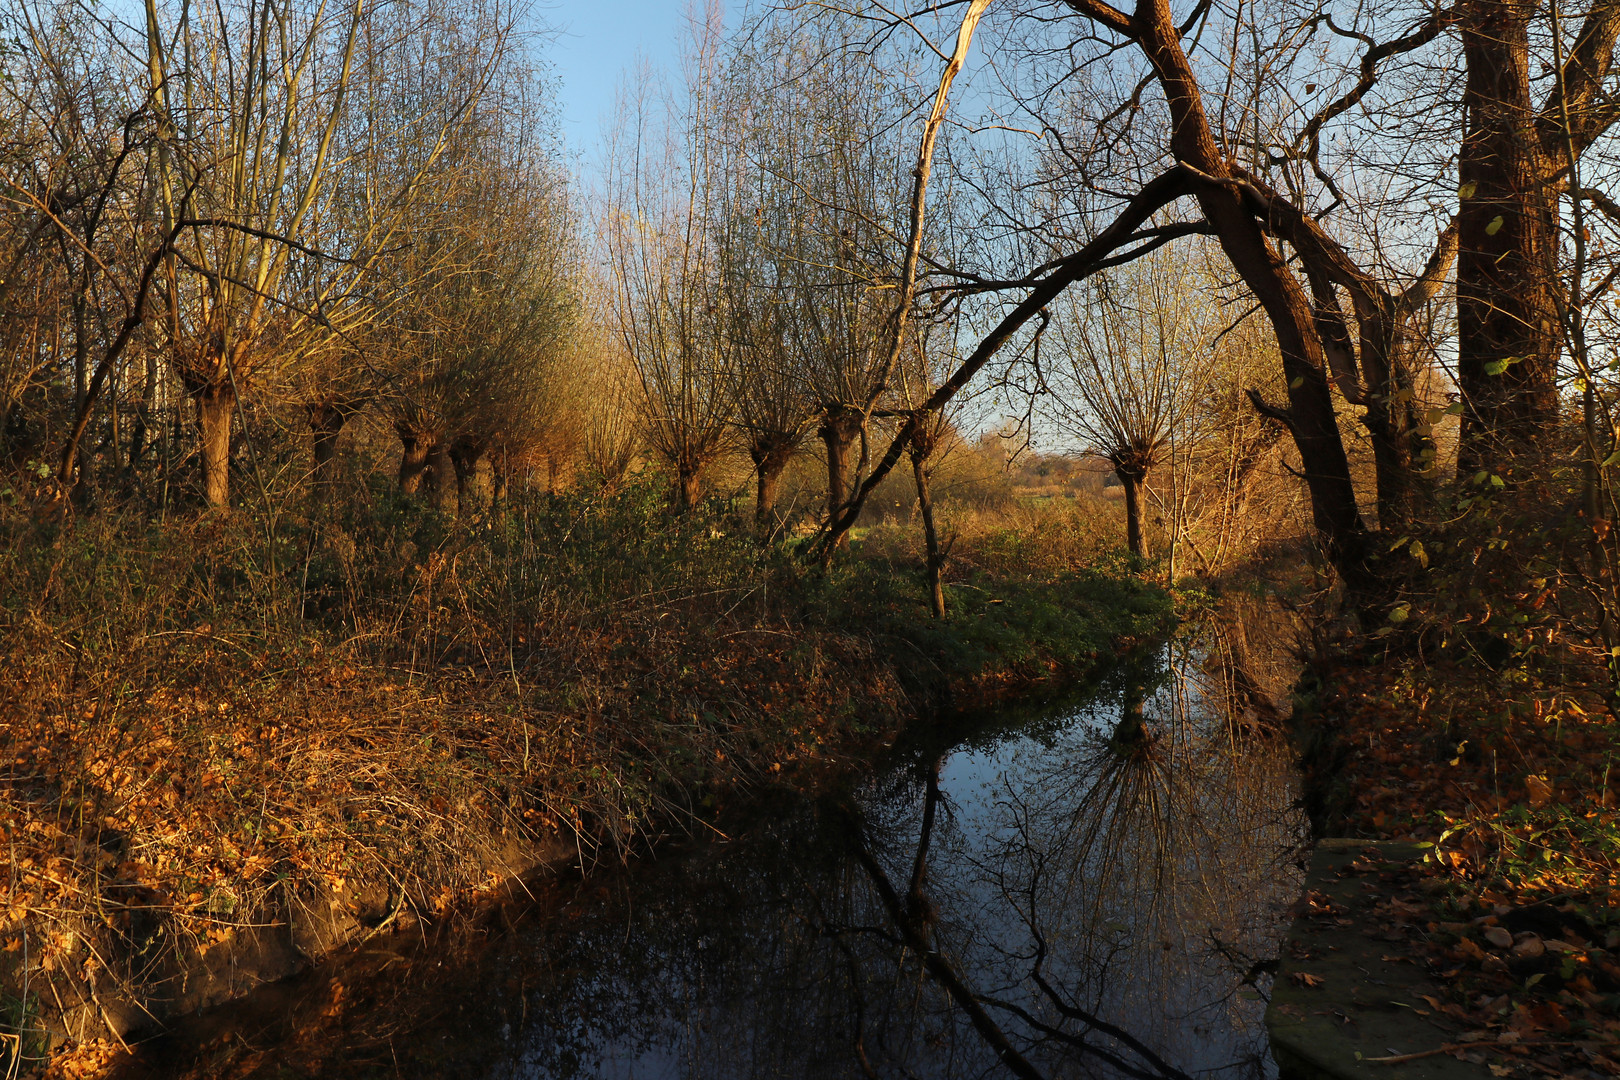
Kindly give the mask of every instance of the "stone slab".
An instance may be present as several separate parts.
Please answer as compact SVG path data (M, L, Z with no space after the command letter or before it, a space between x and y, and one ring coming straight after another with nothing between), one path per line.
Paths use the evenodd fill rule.
M1423 853L1415 845L1354 839L1319 840L1306 873L1305 896L1285 941L1266 1019L1280 1080L1489 1080L1493 1075L1485 1063L1474 1064L1443 1052L1401 1063L1374 1062L1370 1059L1432 1052L1459 1039L1462 1026L1425 1003L1424 996L1439 997L1441 989L1421 966L1400 959L1401 945L1383 939L1400 929L1372 909L1382 897L1351 864L1365 865L1369 859L1393 862L1416 861ZM1488 1043L1470 1051L1482 1057L1490 1053Z

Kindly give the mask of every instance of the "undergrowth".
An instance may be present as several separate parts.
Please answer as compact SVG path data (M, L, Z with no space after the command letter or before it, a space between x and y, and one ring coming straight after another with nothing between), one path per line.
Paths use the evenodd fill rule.
M1378 570L1389 591L1359 613L1365 622L1318 662L1315 724L1336 752L1318 761L1317 790L1328 794L1318 828L1329 834L1415 840L1426 852L1420 889L1428 898L1412 917L1425 932L1413 960L1428 966L1442 991L1427 1004L1468 1029L1447 1051L1466 1055L1472 1040L1513 1051L1491 1067L1499 1075L1615 1074L1613 1051L1620 1037L1620 770L1615 767L1620 734L1602 629L1602 594L1590 556L1593 531L1582 515L1574 470L1552 468L1532 479L1515 482L1486 473L1466 478L1441 497L1447 517L1387 541Z

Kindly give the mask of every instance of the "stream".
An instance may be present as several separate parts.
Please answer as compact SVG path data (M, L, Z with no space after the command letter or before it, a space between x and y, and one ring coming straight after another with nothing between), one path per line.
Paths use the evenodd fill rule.
M1262 1020L1269 979L1261 965L1275 956L1300 884L1305 828L1292 752L1275 713L1293 673L1273 615L1216 620L1118 664L1098 682L1063 699L964 718L913 736L879 772L826 797L770 792L726 830L632 863L537 887L536 900L458 947L379 946L189 1022L141 1052L129 1076L446 1076L488 1078L929 1077L1274 1077Z

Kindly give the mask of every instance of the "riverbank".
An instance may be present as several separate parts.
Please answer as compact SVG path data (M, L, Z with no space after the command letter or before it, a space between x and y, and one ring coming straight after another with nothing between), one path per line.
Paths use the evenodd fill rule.
M1613 761L1620 725L1607 702L1603 666L1578 642L1556 646L1544 625L1531 624L1514 653L1493 652L1490 664L1462 631L1382 635L1343 640L1318 661L1302 712L1310 808L1316 835L1421 844L1424 857L1395 875L1376 865L1353 865L1357 891L1380 913L1373 927L1381 960L1400 963L1437 989L1405 1003L1429 1038L1402 1051L1455 1058L1502 1076L1620 1076L1620 783ZM1308 1012L1311 1000L1337 1000L1353 987L1329 987L1319 980L1289 986L1290 1000Z
M414 922L456 918L544 861L610 859L673 832L705 829L733 794L772 781L813 785L818 774L854 766L907 721L945 702L1085 673L1133 643L1164 633L1175 619L1168 595L1119 571L1098 570L1098 553L1058 519L983 537L966 551L944 625L927 619L918 575L875 539L824 578L709 521L673 521L652 501L636 491L611 499L537 502L471 529L402 508L362 520L203 520L157 532L125 519L93 519L49 536L14 521L3 572L9 663L0 678L0 815L13 863L0 939L9 1032L21 1037L25 1058L44 1058L47 1043L107 1044L160 1019L229 998L346 942Z
M1256 679L1267 685L1271 641L1224 624L1222 609L1105 667L1097 679L911 725L891 749L806 794L778 784L729 801L711 830L669 842L648 857L534 881L533 896L491 909L477 921L376 940L240 1002L180 1022L111 1071L116 1080L240 1077L662 1075L672 1062L739 1061L777 1075L860 1075L863 1058L877 1075L978 1076L996 1072L991 1044L958 1023L957 993L976 992L1005 1034L1050 1076L1091 1055L1024 1023L1014 1005L1045 993L1031 978L1031 929L1084 960L1048 976L1108 1002L1104 1014L1186 1072L1264 1058L1257 1003L1234 991L1255 958L1274 955L1280 918L1298 890L1294 860L1303 820L1294 804L1293 757L1282 734L1251 723L1234 733L1226 708L1261 719L1222 690L1234 642L1249 641ZM872 875L908 873L925 850L922 896L937 916L934 945L959 974L954 990L925 974ZM1032 862L1043 869L1038 900L1003 888L1009 876L1028 877ZM941 800L933 829L925 827L931 791ZM1088 1024L1076 1018L1062 1035L1085 1039Z

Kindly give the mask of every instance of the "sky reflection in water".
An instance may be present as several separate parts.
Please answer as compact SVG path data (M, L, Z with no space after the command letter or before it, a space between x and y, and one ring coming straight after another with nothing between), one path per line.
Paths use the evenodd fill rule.
M1285 909L1297 895L1304 823L1295 806L1295 774L1286 741L1252 722L1256 682L1225 633L1181 639L1147 661L1123 666L1083 701L935 754L924 752L844 799L787 808L727 843L626 875L611 899L519 940L508 962L525 969L524 1021L502 1032L512 1050L491 1072L494 1077L967 1077L1015 1074L1050 1076L1274 1076L1260 1023L1264 1002L1245 980L1257 960L1275 955Z

